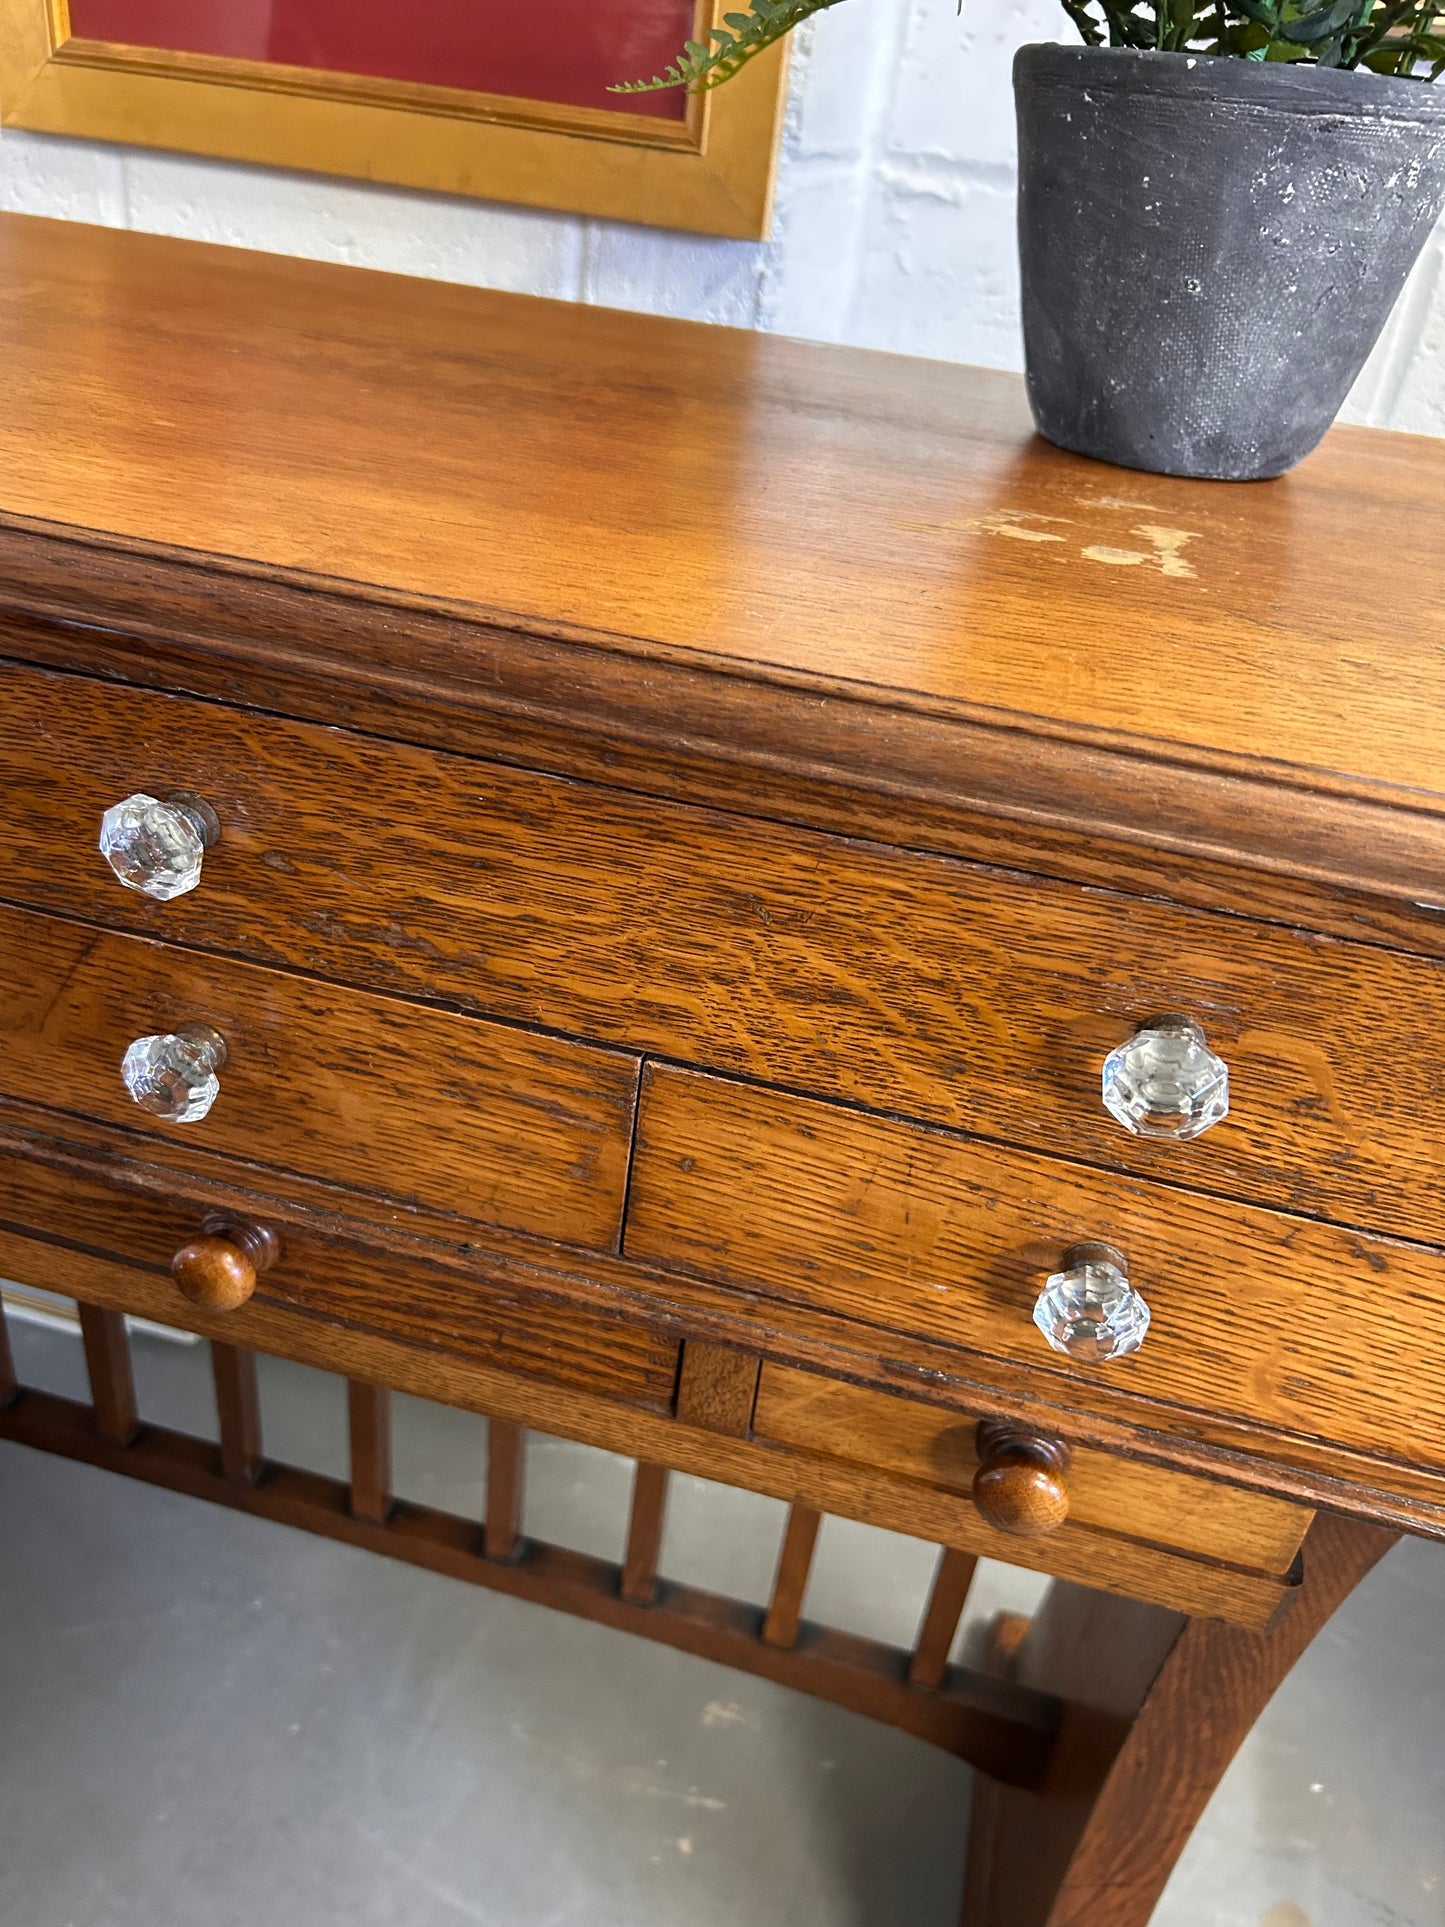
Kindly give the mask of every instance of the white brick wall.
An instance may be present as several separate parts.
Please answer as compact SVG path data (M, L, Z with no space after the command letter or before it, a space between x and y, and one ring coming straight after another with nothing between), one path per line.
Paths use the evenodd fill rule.
M1012 50L1027 39L1073 38L1056 0L968 0L961 19L950 0L851 0L798 35L774 237L767 245L735 243L14 132L0 133L0 206L439 277L1004 367L1020 365L1013 227ZM1348 406L1353 418L1445 435L1445 228L1433 238Z

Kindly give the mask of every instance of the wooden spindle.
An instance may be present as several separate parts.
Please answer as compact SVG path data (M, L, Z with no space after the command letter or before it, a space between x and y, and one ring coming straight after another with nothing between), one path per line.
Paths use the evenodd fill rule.
M619 1589L622 1597L632 1603L649 1605L655 1597L669 1474L666 1468L650 1462L639 1461L636 1469L626 1551Z
M12 1402L18 1391L18 1382L10 1342L4 1305L0 1300L0 1409Z
M936 1572L933 1587L909 1668L909 1683L917 1687L934 1688L942 1682L977 1564L975 1555L944 1547Z
M91 1391L95 1430L101 1439L121 1446L131 1443L140 1427L124 1314L118 1312L80 1304L78 1308Z
M362 1381L348 1380L348 1411L350 1454L350 1509L353 1517L378 1524L385 1523L392 1508L392 1407L390 1391Z
M212 1366L219 1423L221 1468L225 1478L251 1486L259 1478L264 1462L256 1356L250 1352L213 1340L211 1344Z
M989 1624L983 1668L986 1672L1001 1678L1012 1676L1013 1668L1031 1628L1032 1618L1027 1615L1005 1610L996 1613Z
M804 1597L810 1573L821 1517L819 1511L796 1503L790 1509L781 1548L771 1600L762 1628L762 1637L768 1644L781 1648L791 1648L796 1642Z
M507 1563L515 1558L520 1548L524 1474L524 1433L516 1423L493 1418L488 1421L488 1453L486 1509L483 1533L483 1547L486 1558Z

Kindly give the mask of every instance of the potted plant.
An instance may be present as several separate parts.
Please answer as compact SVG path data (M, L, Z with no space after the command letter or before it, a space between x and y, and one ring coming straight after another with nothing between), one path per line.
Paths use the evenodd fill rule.
M1276 476L1315 446L1345 399L1445 201L1445 90L1430 86L1445 70L1445 15L1432 0L1061 0L1084 45L1026 45L1013 66L1019 128L1019 225L1027 388L1039 431L1062 447L1131 467L1225 480ZM840 0L756 0L701 42L689 42L667 73L623 88L715 87L794 27Z

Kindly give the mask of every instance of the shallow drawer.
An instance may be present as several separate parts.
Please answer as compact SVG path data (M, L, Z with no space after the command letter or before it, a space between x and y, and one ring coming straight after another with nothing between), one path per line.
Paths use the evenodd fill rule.
M1075 1446L1068 1465L1069 1525L1280 1575L1289 1572L1314 1514L1310 1509L1279 1499ZM754 1435L882 1469L961 1492L969 1492L977 1466L976 1425L953 1412L767 1362L760 1374L753 1424Z
M382 989L437 997L498 1015L1200 1188L1368 1226L1445 1240L1445 1164L1433 1150L1445 1131L1445 966L1372 948L625 794L223 706L0 664L0 842L9 897ZM1135 1140L1102 1109L1102 1058L1142 1019L1175 1008L1196 1017L1232 1068L1232 1115L1187 1145ZM159 905L119 886L94 848L102 810L134 790L201 792L218 810L223 832L194 893Z
M497 1025L0 906L0 1093L121 1124L147 1136L161 1131L204 1163L217 1154L560 1241L603 1249L615 1246L620 1221L636 1080L636 1062L619 1054L528 1035ZM228 1047L219 1096L207 1117L187 1124L163 1123L131 1102L119 1071L130 1042L195 1021L214 1027Z
M166 1174L122 1171L110 1183L73 1163L55 1165L0 1150L0 1243L7 1225L21 1232L5 1260L17 1279L85 1297L89 1276L78 1254L97 1253L148 1275L148 1296L121 1301L124 1307L245 1344L244 1332L271 1306L301 1315L294 1341L269 1346L282 1354L322 1363L327 1332L343 1326L366 1359L366 1334L379 1334L415 1349L416 1390L427 1383L427 1356L443 1354L659 1413L672 1409L679 1342L631 1321L603 1318L505 1291L454 1264L445 1268L331 1229L317 1228L260 1207L224 1213L230 1219L280 1228L281 1256L259 1279L255 1296L240 1312L201 1314L180 1295L168 1276L171 1256L198 1235L211 1207L182 1195L182 1183L155 1190ZM27 1243L31 1233L66 1244L59 1252Z
M913 1335L1023 1364L1070 1382L1064 1397L1104 1411L1134 1405L1133 1418L1188 1434L1191 1416L1240 1419L1280 1432L1349 1447L1387 1464L1445 1464L1445 1350L1439 1337L1445 1254L1120 1176L694 1074L651 1066L645 1071L625 1242L627 1256L821 1306L886 1331L894 1348ZM1095 1239L1119 1246L1154 1317L1141 1352L1106 1364L1084 1365L1050 1352L1030 1317L1041 1283L1071 1244Z

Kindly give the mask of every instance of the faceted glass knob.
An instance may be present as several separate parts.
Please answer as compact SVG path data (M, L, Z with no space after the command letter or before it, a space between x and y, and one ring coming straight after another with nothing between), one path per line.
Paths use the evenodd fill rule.
M1106 1058L1102 1075L1102 1097L1108 1111L1133 1134L1144 1137L1186 1140L1197 1137L1227 1115L1229 1107L1229 1076L1227 1064L1208 1047L1202 1027L1186 1016L1171 1014L1151 1019Z
M1047 1278L1033 1311L1034 1322L1053 1349L1082 1362L1099 1363L1137 1351L1143 1342L1150 1323L1150 1310L1141 1295L1129 1283L1126 1257L1114 1247L1093 1243L1074 1246L1064 1254L1063 1269Z
M226 1046L217 1032L202 1024L186 1024L174 1033L145 1036L134 1041L126 1051L120 1072L131 1099L150 1113L171 1122L186 1123L202 1120L209 1112L221 1091L217 1073L226 1061Z
M219 839L219 820L202 798L179 792L163 800L139 791L104 812L98 846L122 884L163 902L193 890L200 881L204 852Z

